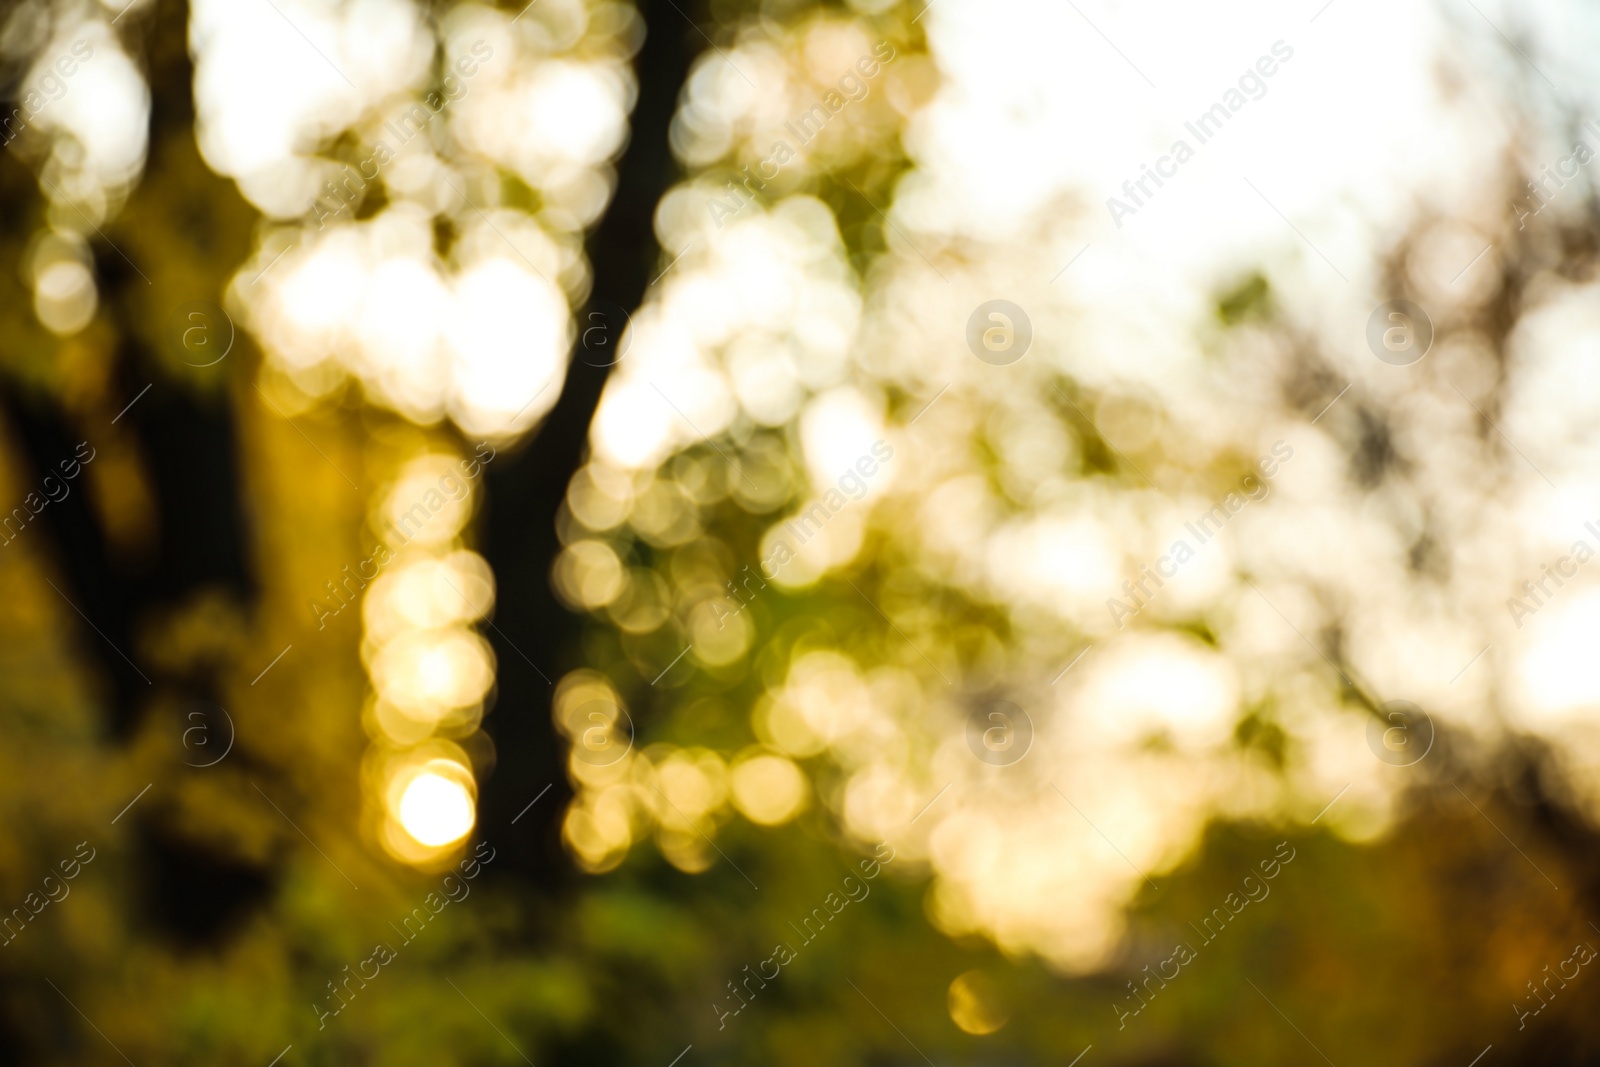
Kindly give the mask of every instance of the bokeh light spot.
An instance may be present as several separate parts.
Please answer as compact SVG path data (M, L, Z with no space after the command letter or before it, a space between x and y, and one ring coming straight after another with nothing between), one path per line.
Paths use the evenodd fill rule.
M462 838L472 829L475 821L475 804L466 787L449 777L426 770L417 776L405 789L399 803L399 819L406 832L422 844L433 847L444 846Z

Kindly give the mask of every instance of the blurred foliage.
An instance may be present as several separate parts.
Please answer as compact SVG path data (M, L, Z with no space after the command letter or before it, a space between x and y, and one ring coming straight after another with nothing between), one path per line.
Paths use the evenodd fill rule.
M305 594L362 552L367 502L339 472L368 488L392 478L406 450L457 444L451 429L420 430L348 398L284 420L256 399L259 356L241 333L237 357L213 374L181 366L161 339L168 309L196 297L220 300L223 280L246 258L254 218L233 187L206 170L193 145L181 5L165 2L128 20L144 43L156 108L146 175L93 252L104 283L101 312L87 330L62 342L38 327L18 271L0 272L0 365L4 365L0 503L19 502L63 447L87 437L101 453L76 493L0 552L0 854L0 908L21 907L82 841L96 857L0 951L0 1063L268 1064L287 1045L282 1064L845 1064L1078 1063L1155 1064L1466 1064L1491 1042L1497 1062L1580 1064L1600 1059L1600 1023L1586 1013L1588 974L1522 1032L1508 1004L1593 931L1597 841L1544 752L1442 753L1419 769L1394 833L1353 845L1317 828L1214 823L1193 858L1140 892L1115 962L1102 973L1071 979L977 939L949 939L928 920L927 868L896 862L731 1019L730 991L864 858L822 803L777 829L727 820L701 873L685 873L651 847L634 847L614 870L553 888L494 862L336 1017L317 1025L328 991L436 889L442 876L389 861L363 828L360 625L346 616L319 633L306 626ZM748 712L802 649L845 648L861 664L915 663L918 653L875 606L890 597L938 611L955 661L978 664L1009 621L991 607L907 577L887 541L871 533L855 567L798 592L766 587L749 607L753 652L652 683L680 647L675 629L631 633L600 610L572 630L588 666L608 676L636 717L641 741L735 751L756 742ZM670 546L620 531L609 540L622 563L670 582L699 554L733 571L760 558L764 517L799 498L801 448L791 428L729 435L736 462L708 444L672 458L671 480L701 489L696 534ZM877 209L909 164L895 145L813 189L834 211L851 266L864 275L892 240ZM1296 859L1123 1028L1115 1011L1142 976L1286 840ZM32 174L15 153L0 155L0 258L19 264L45 210ZM1055 411L1076 436L1077 476L1137 477L1083 413L1091 398L1066 380ZM237 733L230 757L210 768L187 765L183 738L196 700L225 705ZM1240 721L1234 740L1279 771L1289 742L1265 704ZM1225 327L1270 320L1271 289L1256 273L1216 302ZM951 1019L951 982L976 970L975 994L1004 1026L980 1037ZM549 797L523 825L481 824L477 837L497 850L563 817ZM1369 428L1353 456L1370 483L1389 460L1381 425ZM731 483L756 468L783 491L753 502ZM838 793L838 769L801 760L816 796ZM527 186L505 178L507 199L532 204ZM796 3L766 9L797 20L812 8ZM712 5L729 25L744 9ZM151 276L126 271L118 247Z

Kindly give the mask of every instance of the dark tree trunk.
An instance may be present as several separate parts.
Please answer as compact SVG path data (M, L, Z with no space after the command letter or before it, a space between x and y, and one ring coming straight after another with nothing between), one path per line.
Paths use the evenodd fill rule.
M162 230L159 244L171 259L196 261L214 278L216 262L240 262L247 251L250 213L230 183L203 168L194 145L191 65L187 50L187 4L166 0L142 16L129 16L142 27L152 105L146 180L103 236L90 234L105 314L118 340L105 417L71 413L43 391L5 381L3 404L8 423L22 445L24 485L33 488L84 440L99 451L129 440L155 511L156 541L148 557L132 564L111 550L114 538L88 503L83 479L63 502L48 506L25 535L38 538L56 572L51 578L76 609L66 612L82 631L76 643L93 673L112 684L111 727L116 736L129 732L155 686L210 689L215 679L158 678L150 665L137 662L134 637L154 609L181 602L200 589L215 589L248 608L257 590L246 545L234 416L223 391L201 393L164 375L158 358L140 347L135 322L163 319L167 295L124 258L128 229ZM187 197L180 211L167 210L155 176L181 173L207 194ZM30 211L6 212L7 243L26 241L43 218ZM179 297L221 302L221 279L213 290ZM37 178L8 176L7 186L25 182L37 196ZM216 368L217 375L241 372L237 358ZM112 415L137 396L137 401L111 426ZM4 165L21 168L13 155Z
M571 795L564 768L564 747L554 733L551 716L553 683L579 663L577 641L582 621L555 598L549 582L551 564L560 548L554 525L569 482L586 458L588 430L609 370L572 359L560 398L528 448L489 467L483 547L499 586L496 624L502 633L489 632L498 660L498 698L486 725L497 746L498 769L483 786L481 800L482 834L508 841L509 867L547 888L563 883L571 868L560 841L561 814ZM653 225L656 204L680 174L667 137L680 90L703 39L669 0L641 0L648 35L635 61L640 93L632 117L630 142L619 164L615 199L587 245L594 278L591 306L603 300L629 309L638 307L660 261ZM511 830L510 823L548 784L553 787ZM588 318L579 312L579 337Z

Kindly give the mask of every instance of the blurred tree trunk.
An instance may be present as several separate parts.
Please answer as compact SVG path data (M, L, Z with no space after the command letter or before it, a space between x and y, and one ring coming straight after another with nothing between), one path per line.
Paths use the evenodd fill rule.
M37 337L17 338L19 348L2 354L7 369L0 391L7 428L21 447L15 451L27 484L37 485L81 440L107 455L88 477L112 477L140 483L130 491L150 503L149 537L130 552L129 515L94 505L84 486L40 515L32 549L44 556L76 632L73 646L89 675L108 685L108 724L112 738L128 745L154 698L219 699L219 662L162 671L139 654L137 635L161 611L215 593L250 614L257 595L239 461L238 421L226 388L200 387L165 371L162 356L143 347L138 322L163 323L174 306L192 298L222 303L222 284L248 253L255 216L231 182L208 169L197 154L186 4L175 0L130 17L124 33L141 38L152 102L149 153L143 177L120 214L100 227L105 235L90 234L101 301L101 324L110 328L103 389L88 398L70 385L71 341L41 351ZM136 837L142 871L180 870L189 878L204 870L251 876L204 881L219 898L211 903L226 912L239 896L255 893L254 872L238 872L170 827L150 826ZM30 208L4 212L0 242L20 251L45 222L43 201L35 174L13 152L0 164L9 171L2 183ZM180 910L163 914L169 932L187 942L212 933L202 912ZM206 385L255 370L243 343ZM174 295L173 280L204 279L205 290ZM70 225L78 216L70 209L63 216Z
M229 181L204 167L194 143L193 71L187 48L187 4L162 0L152 10L131 14L124 32L142 34L152 101L149 159L144 178L119 216L103 228L112 243L92 237L104 311L118 336L106 401L113 415L150 383L151 387L116 425L156 508L155 542L138 567L118 558L106 522L79 493L41 517L40 541L50 543L67 597L110 642L86 628L78 644L93 673L113 685L112 732L126 736L157 685L207 697L213 680L154 677L149 685L127 661L141 620L205 587L226 593L249 611L256 593L237 456L239 425L225 392L203 395L162 371L160 355L141 349L133 322L163 320L171 307L188 299L221 300L221 279L248 257L255 214ZM549 718L554 681L579 663L577 640L582 620L554 598L549 569L560 547L554 524L570 478L585 460L588 430L609 371L574 358L555 407L533 437L490 468L482 549L500 586L495 630L487 632L498 658L498 706L485 723L497 745L498 767L482 788L481 819L485 836L507 841L512 866L547 886L560 883L570 866L560 842L560 818L569 797L563 750ZM613 202L587 243L594 281L590 299L636 308L661 262L652 224L656 205L680 173L667 138L680 90L705 39L670 0L640 0L647 37L635 61L639 90ZM58 397L7 374L0 402L34 480L71 444L107 427L89 424ZM0 184L25 194L34 211L11 206L0 215L0 241L20 253L42 221L37 178L8 151ZM149 274L140 246L182 262L151 286L115 249L123 249ZM215 291L174 295L165 283L171 276L216 278ZM551 789L508 835L509 823L547 784ZM254 361L234 357L223 370L254 374Z
M143 349L135 322L164 322L169 289L150 283L123 255L146 260L139 248L161 248L168 276L212 279L213 289L181 297L221 302L222 278L247 255L254 214L230 182L205 168L195 145L191 65L187 49L187 4L166 0L139 18L152 102L149 154L144 177L118 216L90 235L104 320L111 326L113 352L103 395L87 405L66 387L65 344L30 385L14 369L39 363L37 352L4 352L3 406L9 429L19 440L25 476L35 485L82 439L97 447L111 441L135 454L129 466L154 506L153 542L134 559L116 550L118 516L98 514L82 491L41 513L37 535L58 569L62 592L106 638L86 628L77 643L93 674L113 684L112 733L125 737L156 684L186 685L201 679L145 679L121 654L132 654L137 627L154 609L182 602L200 589L213 589L247 607L256 589L246 545L234 415L225 390L200 391L165 374L159 354ZM45 220L38 179L14 153L5 152L3 185L32 209L4 212L0 242L20 252ZM236 357L218 371L236 375L248 364Z
M570 364L561 396L535 438L516 455L488 469L487 517L481 545L499 586L496 624L502 633L489 632L498 660L498 696L494 712L485 722L497 745L498 769L482 788L481 818L486 836L506 835L511 820L549 784L552 788L518 824L509 849L512 867L546 887L561 883L571 868L560 840L561 817L571 793L565 774L564 750L553 729L550 707L554 681L580 663L577 641L583 621L555 598L549 581L551 565L561 548L554 525L570 479L586 459L588 431L610 368L593 367L574 357ZM692 61L704 40L671 0L639 0L647 37L635 60L639 89L628 146L618 164L618 183L613 202L587 244L594 282L590 302L608 301L630 309L639 307L660 261L653 225L655 206L681 173L669 144L669 127ZM579 338L587 317L577 314Z

